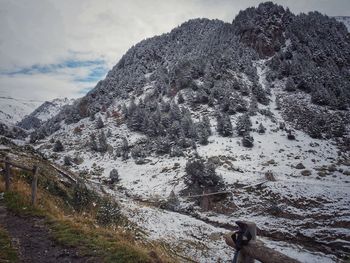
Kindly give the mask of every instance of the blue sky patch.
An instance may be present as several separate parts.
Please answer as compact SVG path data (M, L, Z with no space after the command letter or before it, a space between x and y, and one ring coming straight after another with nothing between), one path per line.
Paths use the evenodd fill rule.
M91 69L88 75L83 78L76 78L75 81L84 82L96 82L102 79L105 75L108 70L105 66L98 66Z
M20 68L10 71L0 71L0 75L14 77L18 75L25 75L48 74L53 75L58 74L56 76L67 75L70 80L74 83L76 83L78 88L82 84L90 86L90 87L79 90L78 93L82 95L86 94L90 90L94 87L99 80L103 79L108 71L107 64L104 60L100 59L94 60L67 60L61 63L45 65L33 65L29 67ZM84 69L85 74L79 74L75 75L75 71L72 69L79 69L79 68Z
M102 76L107 72L107 68L105 67L106 63L104 60L96 59L98 60L68 60L61 63L56 64L42 65L37 64L29 67L21 68L16 70L10 71L6 71L0 72L1 75L9 75L26 74L30 75L38 73L42 73L45 74L49 73L53 73L59 70L59 69L70 68L72 69L77 68L83 68L90 67L94 70L94 75L98 73Z

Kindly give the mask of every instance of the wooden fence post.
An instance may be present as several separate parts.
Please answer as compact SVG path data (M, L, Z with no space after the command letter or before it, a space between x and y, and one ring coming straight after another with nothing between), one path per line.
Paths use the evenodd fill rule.
M248 254L244 253L244 249L242 252L242 250L239 252L238 261L236 262L241 263L255 263L254 258L250 257ZM244 222L247 226L249 231L252 236L251 242L252 241L256 241L256 224L253 222L244 221Z
M33 169L33 173L32 188L32 197L31 195L32 199L32 205L35 206L36 204L37 194L37 190L38 174L38 170L39 170L38 166L34 165Z
M5 177L5 190L8 191L10 190L11 171L11 164L8 162L10 161L9 157L6 157L5 160L5 175L4 173Z
M202 196L200 201L200 205L203 211L208 211L210 207L210 202L209 197L204 194L206 194L209 192L205 190L203 190Z

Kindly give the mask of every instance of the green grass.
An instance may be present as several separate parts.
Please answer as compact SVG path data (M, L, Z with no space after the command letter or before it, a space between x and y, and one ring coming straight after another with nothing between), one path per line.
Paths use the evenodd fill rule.
M8 210L17 215L24 216L29 216L42 217L46 218L47 226L51 231L53 238L60 244L64 246L76 247L83 255L88 256L96 257L103 260L103 262L123 262L136 263L151 262L149 255L143 250L127 242L122 238L118 239L115 235L111 235L106 231L99 230L100 228L95 229L81 223L74 222L67 220L62 220L42 209L34 207L29 202L28 197L26 197L17 192L5 192L4 197L4 202ZM4 261L0 260L0 263L9 261Z
M73 225L69 222L50 220L49 225L55 240L63 245L75 247L79 248L83 255L90 256L96 256L103 259L106 262L128 262L132 263L151 262L150 258L144 251L137 249L137 248L116 239L116 237L103 235L97 231L89 231L88 233Z
M18 258L17 251L12 247L10 239L7 232L2 228L0 226L0 262L18 262Z
M18 193L16 192L5 192L4 197L4 201L7 208L9 210L15 214L25 216L37 216L41 217L45 215L45 213L39 209L36 208L31 205L29 201Z

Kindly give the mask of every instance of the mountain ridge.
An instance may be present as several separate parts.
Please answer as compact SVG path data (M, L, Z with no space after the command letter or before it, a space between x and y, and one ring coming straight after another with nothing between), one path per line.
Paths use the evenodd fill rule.
M41 101L31 100L14 98L9 96L0 96L0 103L1 107L0 114L0 121L6 124L10 124L14 125L15 124L22 119L25 115L29 114L37 107L43 102Z
M347 28L350 33L350 16L335 16L334 18L340 22L342 22Z
M244 73L254 88L254 96L266 101L266 91L262 90L257 81L257 74L252 62L262 55L265 48L273 57L270 63L271 72L268 76L269 80L280 79L287 79L287 89L291 92L301 91L311 95L311 102L332 108L347 109L350 98L350 92L347 88L349 61L349 39L347 31L342 23L316 12L311 12L307 14L294 15L280 6L268 2L257 7L240 12L231 24L217 20L195 19L184 23L169 33L144 40L132 47L109 72L104 80L100 81L95 88L71 107L66 109L47 123L39 133L40 138L59 129L59 123L63 120L67 123L76 122L112 105L117 98L124 99L143 93L143 87L148 83L153 83L155 93L164 94L170 98L182 89L182 85L191 84L194 90L197 83L205 82L203 87L194 91L195 95L200 91L212 95L215 86L244 86L239 79L228 79L228 71ZM273 32L264 32L263 28L266 23L264 14L268 16L269 12L278 17L276 21L283 17L288 22L282 34L276 25L270 24L271 30L277 30L279 37L275 37ZM318 39L318 34L313 31L317 23L331 26L326 33L328 40ZM329 52L336 52L334 59L323 52L324 48L322 43L330 43ZM244 38L255 39L255 48L245 44ZM247 28L246 17L256 21ZM300 33L299 27L304 27L305 34ZM242 37L242 31L251 36ZM311 128L307 126L304 131L310 132ZM307 37L309 46L304 45ZM306 78L309 85L304 84ZM339 38L331 41L332 37ZM148 80L145 75L151 76ZM231 80L237 83L230 84ZM293 53L299 54L293 57Z
M50 101L46 101L29 114L27 115L18 122L17 121L17 126L26 130L37 129L46 121L54 116L58 114L58 112L62 110L63 107L70 105L74 103L75 99L62 98L62 99L58 98Z
M229 259L232 254L217 237L224 231L216 225L234 226L237 219L242 218L256 222L269 245L276 244L303 261L334 262L350 251L346 243L350 233L342 229L349 226L349 134L349 85L350 47L349 34L343 24L318 12L296 15L280 6L268 2L241 12L231 25L218 20L200 19L190 20L166 34L142 41L131 48L92 91L47 121L30 136L32 144L44 156L79 173L82 179L88 181L114 197L122 200L124 212L154 240L160 240L175 248L182 239L180 252L203 262L215 262L220 258ZM204 209L200 201L187 198L191 194L220 191L232 191L232 195L211 198L211 209ZM144 206L139 199L156 206ZM285 242L296 244L299 249L294 248Z

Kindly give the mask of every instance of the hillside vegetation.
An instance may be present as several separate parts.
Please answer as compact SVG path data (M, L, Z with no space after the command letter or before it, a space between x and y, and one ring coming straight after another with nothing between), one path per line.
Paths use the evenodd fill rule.
M42 173L60 180L41 178L40 187L47 194L62 201L61 205L40 204L56 218L63 214L75 219L70 223L82 222L89 233L101 232L100 236L109 240L108 233L113 233L113 244L107 246L109 253L92 255L108 260L124 241L143 260L149 260L149 251L153 251L167 262L166 251L185 257L184 261L207 262L227 261L232 257L232 250L222 242L223 233L235 228L237 220L248 220L257 223L260 236L267 244L303 262L327 263L347 259L350 252L350 179L350 36L344 24L317 12L294 14L287 8L267 2L240 12L231 23L206 19L192 19L165 34L144 40L130 48L101 81L83 97L62 108L32 127L25 127L35 129L23 144L28 143L41 155L35 158L42 166ZM60 176L44 159L75 172L81 183L74 184ZM24 163L34 158L34 153L18 160ZM90 251L95 251L91 241L83 247ZM211 198L200 198L204 191L210 194ZM16 159L21 149L9 157ZM109 193L107 199L98 193ZM42 112L45 105L37 113Z
M11 214L22 217L44 218L45 225L49 230L52 239L60 245L77 248L83 257L96 258L100 262L175 262L176 260L169 257L160 245L148 242L140 231L121 214L117 202L99 193L80 180L77 184L73 184L57 176L57 172L51 167L50 163L28 152L23 152L19 155L18 150L11 149L10 153L0 152L0 160L6 154L17 163L24 163L29 167L34 163L39 164L40 173L38 185L38 202L36 207L31 206L30 202L31 190L31 174L12 168L13 179L10 192L4 192L4 182L2 177L0 183L0 190L4 194L1 202ZM14 248L10 248L9 234L6 230L6 226L0 226L0 245L10 249L0 253L0 258L12 262L16 262L18 257Z

